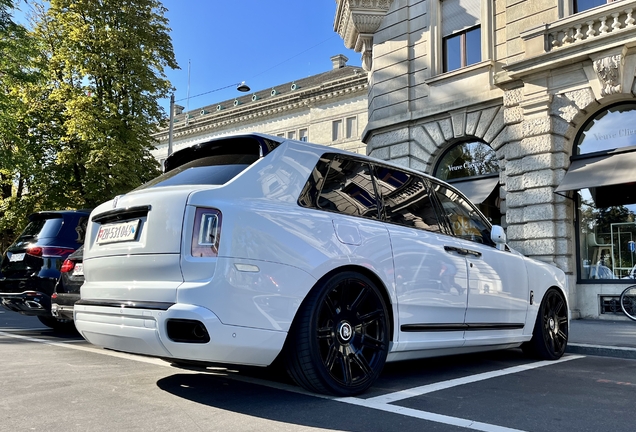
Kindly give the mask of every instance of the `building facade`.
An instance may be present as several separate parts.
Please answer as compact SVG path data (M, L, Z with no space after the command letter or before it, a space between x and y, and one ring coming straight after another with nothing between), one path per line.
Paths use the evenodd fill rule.
M636 92L636 1L582 0L337 0L334 27L347 46L361 53L363 66L369 75L368 123L363 135L368 154L412 167L455 183L506 229L510 245L524 254L560 267L569 276L572 317L621 319L617 299L624 287L635 282L636 200Z
M360 153L366 153L366 146L361 139L367 120L367 96L368 88L367 75L361 68L347 65L348 58L343 55L331 57L332 69L326 72L263 90L248 93L234 99L184 112L181 106L175 105L172 146L173 151L209 140L214 137L243 132L258 132L321 144ZM168 156L169 128L165 127L156 137L159 142L153 154L160 162Z

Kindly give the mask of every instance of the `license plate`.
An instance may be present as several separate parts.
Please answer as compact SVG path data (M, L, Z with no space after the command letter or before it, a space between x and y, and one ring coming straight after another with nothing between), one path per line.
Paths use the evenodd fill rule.
M23 261L25 256L25 253L14 253L9 257L9 261L12 262L16 262Z
M73 274L73 276L80 276L84 275L83 268L83 264L81 263L76 263L74 267Z
M110 243L132 241L136 239L140 220L135 220L126 222L109 224L101 226L97 234L96 243L100 245Z

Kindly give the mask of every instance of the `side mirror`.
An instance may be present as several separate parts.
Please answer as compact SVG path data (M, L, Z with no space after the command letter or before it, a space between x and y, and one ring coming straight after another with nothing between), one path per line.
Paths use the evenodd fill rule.
M505 250L506 246L506 235L503 227L497 225L493 225L491 232L491 239L499 250Z

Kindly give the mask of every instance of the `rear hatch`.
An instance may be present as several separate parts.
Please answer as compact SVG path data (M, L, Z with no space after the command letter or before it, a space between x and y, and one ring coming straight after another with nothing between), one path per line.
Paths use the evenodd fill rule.
M267 141L270 147L263 147L264 138L257 136L247 136L217 140L185 149L175 153L165 161L167 172L133 191L101 205L92 213L84 252L84 263L85 283L82 289L82 300L101 300L175 303L178 286L183 282L180 260L184 219L188 196L195 190L220 188L276 146Z
M27 226L13 244L8 248L3 257L0 271L6 280L2 287L3 292L13 292L21 287L11 285L11 280L21 280L36 277L43 270L51 269L52 275L57 277L57 264L62 258L67 256L76 249L61 240L61 231L66 228L63 214L56 212L41 212L29 215L29 222Z

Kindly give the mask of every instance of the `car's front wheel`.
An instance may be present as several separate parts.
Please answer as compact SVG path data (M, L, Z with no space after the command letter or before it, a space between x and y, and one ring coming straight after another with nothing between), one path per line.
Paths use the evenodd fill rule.
M531 340L522 345L523 351L530 356L548 360L555 360L559 358L564 354L567 344L569 332L568 311L567 304L561 292L556 289L550 289L546 293L540 305L533 332L533 336Z
M310 391L345 396L350 396L362 393L374 383L383 369L388 351L390 335L389 314L384 300L379 290L371 280L360 274L353 272L343 272L333 276L316 287L309 295L299 311L286 346L285 361L288 372L295 382Z

